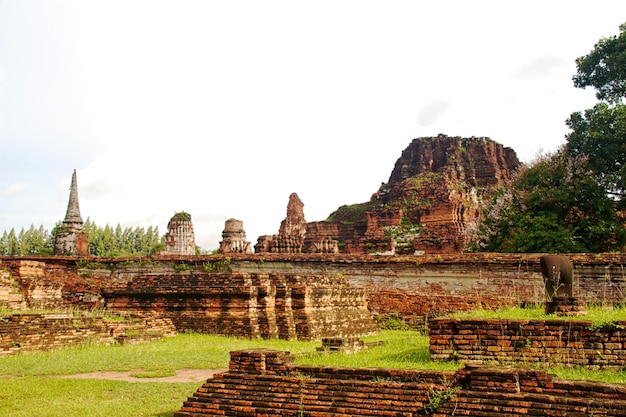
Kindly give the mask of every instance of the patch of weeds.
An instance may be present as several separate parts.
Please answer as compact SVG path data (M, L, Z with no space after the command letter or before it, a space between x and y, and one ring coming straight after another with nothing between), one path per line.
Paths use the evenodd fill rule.
M588 330L596 332L609 332L617 330L622 330L626 327L612 320L607 321L603 321L595 322L589 326L586 326Z
M381 330L409 330L410 326L405 322L401 314L396 312L394 313L378 315L374 316L375 319L378 325Z
M457 387L449 387L444 389L440 389L430 388L428 395L428 401L426 405L424 405L423 409L426 415L431 415L435 412L446 403L456 396L456 392L461 388Z
M524 347L527 348L527 349L532 347L532 341L531 339L527 337L525 340L525 342Z
M202 266L205 272L211 273L220 272L231 272L232 270L230 264L231 260L230 258L226 258L218 261L210 261L204 262Z
M174 270L177 272L183 272L188 271L192 268L187 263L183 262L182 263L178 263L173 265Z
M89 269L93 270L100 269L104 266L101 263L92 261L87 259L78 259L77 261L76 259L76 264L77 268L82 269Z
M373 377L372 377L371 381L375 383L384 383L395 382L392 377L375 376Z

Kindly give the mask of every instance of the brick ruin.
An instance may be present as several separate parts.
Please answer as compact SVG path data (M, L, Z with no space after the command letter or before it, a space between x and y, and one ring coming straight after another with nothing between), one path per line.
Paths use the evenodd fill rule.
M626 322L617 322L595 327L591 321L554 319L548 320L462 319L448 318L440 318L429 321L430 358L439 361L458 361L471 364L496 363L507 364L527 364L535 366L547 366L558 365L566 367L574 367L620 371L626 368Z
M414 139L397 161L387 183L382 184L369 201L364 203L341 207L324 221L306 222L303 211L304 205L294 192L290 197L286 216L277 235L260 236L254 249L258 253L299 253L400 254L428 253L449 254L462 252L466 245L469 232L478 222L482 202L487 201L497 187L505 185L521 165L513 150L486 138L465 138L440 135Z
M193 226L191 219L191 215L185 212L178 212L168 221L167 232L165 235L165 250L161 251L161 255L195 255L196 251L195 236Z
M495 188L505 184L519 167L520 163L514 151L488 138L464 138L441 135L414 139L397 160L387 183L383 184L367 203L341 207L329 217L330 221L338 223L340 245L345 253L371 253L375 252L407 254L420 253L461 253L466 245L467 232L478 219L481 202L489 198Z
M247 337L317 340L328 338L358 337L375 333L379 330L368 309L365 289L349 285L343 277L337 274L284 272L274 270L271 263L255 257L256 271L241 271L229 257L199 256L190 257L170 256L132 262L123 259L45 258L20 259L0 257L0 270L4 270L0 286L0 296L6 291L6 299L0 299L0 303L33 308L61 309L71 307L103 307L110 311L136 317L157 316L171 321L178 331L190 331Z
M84 231L84 224L80 212L77 183L76 170L74 170L71 181L69 201L65 217L61 225L56 232L53 253L56 255L89 255L89 243L86 235Z
M243 221L232 218L226 221L224 230L222 234L222 240L219 244L218 253L252 253L251 244L250 242L246 241L246 234L243 225Z
M165 337L175 336L177 332L171 321L165 318L151 316L139 318L116 316L112 314L83 316L67 313L57 313L35 314L17 314L0 318L0 356L9 355L30 351L36 351L56 349L70 345L80 345L86 342L101 343L109 345L117 344L133 344L159 340Z
M300 254L284 254L268 253L189 256L176 256L130 259L10 257L0 257L0 304L17 308L101 307L113 302L111 298L116 297L116 309L120 311L126 302L129 310L139 311L143 299L145 311L193 317L202 322L203 305L209 306L215 318L225 305L250 306L246 318L251 323L271 311L269 305L274 305L274 313L281 312L279 288L292 288L292 297L288 302L294 303L293 293L305 294L304 299L311 303L315 298L306 295L320 290L319 285L329 283L325 290L338 296L353 290L356 298L351 301L376 317L398 315L413 327L421 327L427 320L457 311L469 310L479 306L490 309L545 301L545 290L539 264L540 254L488 254L484 253L449 255L395 256ZM602 305L623 304L626 291L623 268L626 263L626 254L570 254L574 267L574 296L578 299ZM314 312L314 305L298 304L306 312Z
M183 405L174 417L227 416L358 416L406 416L429 415L437 417L466 415L490 417L499 417L503 415L602 416L626 416L626 387L622 385L560 380L544 371L505 367L467 366L456 372L448 372L369 368L363 369L335 368L295 365L293 357L287 352L260 350L232 351L229 370L206 381Z
M291 274L261 273L206 272L226 266L225 263L206 263L186 266L184 272L162 268L157 271L122 271L111 276L124 276L125 280L114 279L117 283L102 289L107 309L141 316L148 310L172 321L179 331L190 330L203 333L212 333L239 337L294 340L321 340L326 337L337 338L368 335L378 333L378 328L367 308L365 289L350 287L341 277L320 275L304 276Z
M339 252L338 245L338 241L331 236L336 235L337 228L327 229L319 227L319 223L307 223L304 216L304 205L296 193L292 193L289 198L286 218L282 221L277 235L268 235L260 236L255 247L255 253L321 253L334 254Z
M34 307L105 306L116 312L157 318L179 330L188 329L249 337L274 337L325 340L330 349L350 340L355 348L359 335L373 328L370 313L426 316L431 324L431 354L443 361L461 357L478 362L502 362L508 357L537 362L567 358L574 365L586 360L589 366L608 367L626 360L623 329L594 329L587 323L516 323L490 320L483 323L452 322L432 317L480 305L486 308L540 301L545 295L538 254L476 254L391 257L276 253L160 257L140 259L104 259L79 257L25 258L0 257L0 294L10 295L11 302ZM177 416L264 414L285 415L405 415L474 415L477 409L486 416L517 414L589 415L626 416L624 386L559 380L544 372L508 367L467 366L455 373L377 369L347 369L294 366L287 352L260 351L232 353L230 371L210 379L184 403ZM626 292L623 270L626 254L571 254L575 268L574 295L589 301L620 305ZM19 343L29 343L26 334Z

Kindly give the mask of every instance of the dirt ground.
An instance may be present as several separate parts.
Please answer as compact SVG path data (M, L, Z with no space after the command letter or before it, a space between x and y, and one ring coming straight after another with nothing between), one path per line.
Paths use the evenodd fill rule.
M218 373L226 372L229 369L187 369L183 370L179 370L174 376L149 378L137 378L130 375L141 371L119 372L108 371L106 372L98 372L60 376L60 378L79 379L100 379L135 382L203 382Z

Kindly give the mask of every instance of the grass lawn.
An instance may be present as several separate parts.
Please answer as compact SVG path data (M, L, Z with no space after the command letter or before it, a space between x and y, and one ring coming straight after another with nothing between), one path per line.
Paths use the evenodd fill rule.
M158 376L174 375L177 370L227 368L231 350L265 347L280 350L288 350L293 353L314 352L319 343L298 341L290 342L275 340L250 340L198 334L180 334L174 337L146 344L117 346L89 345L59 349L54 351L26 353L0 358L0 416L21 417L83 417L87 416L108 417L170 416L182 407L182 403L200 386L199 382L172 383L156 382L131 382L89 379L62 379L55 376L102 371L142 371L137 373Z
M41 377L28 376L24 377L0 378L0 415L14 417L69 417L88 416L92 417L147 416L173 416L174 412L180 409L184 400L194 392L201 384L196 382L192 383L135 383L116 381L88 379L63 379L46 376Z
M62 379L57 376L102 371L129 371L145 377L173 376L177 370L228 368L229 351L252 348L266 348L288 351L297 356L296 363L323 366L346 367L369 367L454 370L463 365L455 363L434 363L429 360L428 337L416 331L381 331L380 335L364 338L365 342L385 342L380 345L352 355L338 354L316 354L316 348L322 344L315 342L228 338L220 336L197 334L182 334L155 342L136 345L113 346L91 345L64 348L49 352L24 353L0 358L0 416L22 417L82 417L86 416L105 417L137 417L141 416L162 417L171 416L182 407L182 403L200 386L200 382L171 383L163 382L132 382L88 379ZM550 369L562 378L596 380L615 383L626 383L626 372L604 372L570 369ZM603 314L601 321L609 321Z

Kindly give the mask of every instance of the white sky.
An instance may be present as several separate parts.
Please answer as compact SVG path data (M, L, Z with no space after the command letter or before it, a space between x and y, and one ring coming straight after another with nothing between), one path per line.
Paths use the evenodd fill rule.
M323 220L341 205L365 202L388 179L395 162L413 138L443 133L452 136L485 136L514 149L522 160L529 161L540 151L552 151L565 141L565 121L572 112L591 108L596 101L592 90L574 89L575 58L587 54L600 38L619 34L619 24L626 22L626 0L569 1L309 1L107 1L0 0L0 231L42 224L49 230L65 216L72 170L77 168L81 215L101 226L158 226L161 233L177 210L191 213L198 245L207 250L217 249L226 219L233 217L243 221L248 240L255 244L259 235L277 233L291 192L297 192L304 204L306 221Z

